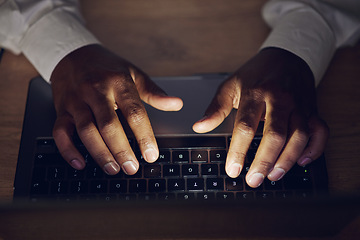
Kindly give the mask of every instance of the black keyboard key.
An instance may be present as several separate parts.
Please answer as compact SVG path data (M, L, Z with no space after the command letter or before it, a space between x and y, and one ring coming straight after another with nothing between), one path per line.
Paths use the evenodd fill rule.
M270 180L266 178L264 181L264 189L267 190L282 190L283 188L283 182L282 180L276 181L270 181Z
M251 164L252 163L246 162L245 162L241 172L240 175L245 176L248 172L250 168Z
M170 151L164 151L160 150L159 155L159 157L157 161L155 162L162 163L170 163Z
M141 193L146 192L146 180L144 179L138 179L136 180L133 179L129 180L129 192L132 193Z
M278 191L277 193L276 191L275 197L278 199L284 199L284 200L293 198L293 194L292 191Z
M250 191L255 191L253 192L262 191L264 187L264 184L261 184L259 187L255 188L250 187L246 182L245 178L244 180L245 184L244 183L245 187L245 190Z
M158 196L158 200L163 201L175 200L176 198L176 197L175 193L159 193Z
M173 165L168 164L170 165L163 165L163 173L164 177L179 177L180 175L180 167L179 165L171 164Z
M147 178L157 178L161 177L161 165L157 164L146 164L144 167L144 177Z
M98 195L94 194L84 194L86 195L81 195L79 196L79 200L84 201L93 201L98 199Z
M298 198L305 199L313 197L313 193L312 190L303 190L301 191L297 191L295 192L295 196Z
M195 199L195 194L193 193L178 193L177 195L177 199L180 200L185 200L183 201L191 200L195 200L196 198Z
M126 194L124 195L119 195L118 198L119 200L124 201L136 201L137 199L137 195L135 194Z
M225 162L227 153L226 150L211 150L210 153L210 162Z
M252 149L250 148L247 153L246 156L245 161L249 163L252 163L255 157L257 150L258 149Z
M49 192L49 183L45 181L33 181L31 185L31 195L39 195L48 194Z
M215 200L215 193L213 192L200 192L198 193L197 194L197 200L201 200L205 201L210 200Z
M223 191L224 189L224 179L222 178L207 178L206 181L207 190L216 190Z
M295 164L290 170L287 174L289 175L304 176L310 176L310 168L307 166L303 167L298 165L299 164Z
M98 194L99 193L106 193L108 190L108 181L106 180L95 180L90 182L90 193Z
M256 199L259 200L270 200L274 198L273 192L256 192Z
M43 138L45 139L38 139L37 142L37 146L40 147L50 147L55 146L55 142L54 139L51 138L47 139Z
M294 189L312 189L312 182L310 178L311 177L303 176L292 176L287 174L284 178L284 182L285 188L289 190Z
M185 180L183 179L168 179L167 182L168 190L169 192L176 191L185 191Z
M226 178L225 183L226 181L226 190L229 191L242 191L244 188L243 183L244 185L244 181L242 177L237 177L239 178Z
M164 192L166 189L166 183L165 179L150 179L148 182L148 186L149 192Z
M74 180L80 180L84 179L85 175L85 171L83 170L77 170L73 168L69 167L67 170L67 175L69 179Z
M143 201L153 201L157 199L156 194L146 194L142 193L144 194L139 194L138 199L138 200Z
M109 188L111 193L126 193L127 191L127 181L125 180L110 180L109 186L110 186Z
M254 192L239 192L237 193L236 194L236 198L237 200L250 201L254 200L255 196L254 197Z
M211 175L218 176L218 165L216 164L202 164L201 167L201 175Z
M217 192L216 195L216 199L219 200L234 200L235 198L234 193L232 192Z
M189 162L189 151L185 150L183 151L173 151L172 154L173 161L174 163L181 162Z
M59 197L58 195L58 200L62 202L73 202L77 200L77 197L74 195L60 195Z
M223 163L221 164L220 164L219 168L220 172L220 176L227 176L225 168L225 164Z
M65 160L62 158L60 154L54 153L45 154L43 153L39 153L35 155L35 165L45 165L49 166L50 165L63 165L64 163L66 164Z
M139 162L140 164L141 162L141 164L146 162L144 158L141 153L142 152L137 151L136 153L135 151L135 155L137 159Z
M100 179L104 177L104 173L102 169L98 165L94 165L90 164L92 165L87 166L86 172L87 171L86 177L89 179Z
M252 141L250 145L250 149L258 149L259 146L261 141L262 137L258 136L255 136Z
M35 166L33 170L32 180L35 181L45 181L46 177L46 167L44 166Z
M65 177L65 166L52 166L48 168L48 172L47 177L48 180L63 180Z
M55 153L57 150L57 148L54 139L38 139L37 142L37 151L40 152L44 152L51 153L51 152Z
M70 189L70 193L73 194L87 194L88 192L88 181L72 181L71 184Z
M187 190L191 191L196 190L204 190L204 179L202 178L188 178L187 181Z
M114 194L106 194L99 196L99 199L107 202L115 201L117 200L117 196Z
M122 171L118 172L117 174L113 175L106 175L105 173L105 177L108 179L123 179L126 174Z
M197 150L193 150L192 152L191 150L191 158L192 162L207 162L208 158L208 152L206 151Z
M182 165L182 175L185 176L198 176L199 172L199 166L196 164L186 164Z
M50 190L52 194L68 194L68 182L66 181L53 181L52 183L51 181L50 188L51 188Z

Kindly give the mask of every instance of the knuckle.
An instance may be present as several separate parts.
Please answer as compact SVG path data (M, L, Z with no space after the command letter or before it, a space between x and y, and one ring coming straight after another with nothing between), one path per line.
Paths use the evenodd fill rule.
M253 126L246 122L240 122L234 126L234 131L236 134L246 138L252 139L255 135L256 131L255 131Z
M109 119L104 122L104 121L100 124L99 125L99 130L103 136L104 135L109 136L109 137L114 136L117 134L118 126L117 120L115 119Z
M297 131L294 135L293 133L292 139L295 143L300 144L307 142L308 142L310 135L308 131L302 131L301 130Z
M265 134L265 135L270 143L276 146L283 146L285 144L287 136L277 131L273 130L267 130Z
M145 120L146 112L143 106L139 103L134 102L130 104L129 104L126 109L125 112L127 119L128 122L132 124L138 125L142 123Z
M106 150L103 150L99 151L93 154L93 157L98 164L101 165L103 164L101 163L105 163L111 161L112 158L109 156L109 152Z
M273 162L265 161L263 160L258 163L258 167L261 171L268 172L273 166Z
M234 155L236 159L241 160L241 159L245 159L246 157L246 153L242 152L233 152Z
M53 137L56 139L62 138L65 134L66 136L66 131L63 126L56 124L55 124L53 129L52 132Z
M154 141L154 139L150 137L143 137L137 140L139 146L142 147L140 146L145 147L151 145Z
M128 156L131 154L130 151L126 150L121 150L113 154L114 158L118 161L120 161L124 159L128 159Z
M95 133L96 129L91 121L84 120L76 123L76 128L79 134L85 137L87 137L91 136Z

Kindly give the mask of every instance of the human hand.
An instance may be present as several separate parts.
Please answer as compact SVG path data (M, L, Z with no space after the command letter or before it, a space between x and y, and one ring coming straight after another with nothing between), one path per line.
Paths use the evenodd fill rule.
M51 79L53 95L57 116L53 131L54 139L63 158L73 167L79 170L85 168L85 160L74 145L72 136L76 128L78 135L92 157L107 174L112 175L118 173L121 167L125 173L131 175L137 172L139 164L132 150L115 110L119 109L133 132L143 156L147 162L153 162L157 160L159 152L148 116L141 100L160 110L169 111L176 111L181 109L183 104L180 98L168 96L140 70L130 63L107 50L99 45L89 45L76 50L60 61L53 72Z
M205 113L204 118L193 124L193 130L199 133L211 131L219 125L229 114L233 107L237 109L232 138L227 157L225 168L228 175L233 178L238 177L244 165L244 160L251 142L255 134L260 121L264 119L263 137L260 144L253 162L246 176L246 181L250 187L259 187L266 176L272 181L280 180L291 168L296 162L303 167L319 157L324 150L329 133L326 123L317 116L316 97L316 91L311 70L303 60L288 51L276 48L268 48L261 51L246 63L232 76L223 82Z

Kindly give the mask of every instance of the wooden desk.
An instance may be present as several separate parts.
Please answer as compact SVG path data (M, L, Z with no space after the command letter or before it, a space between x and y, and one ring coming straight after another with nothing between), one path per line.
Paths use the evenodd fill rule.
M152 76L167 75L185 75L208 72L231 72L235 70L249 58L255 54L269 30L261 18L260 9L265 0L228 0L224 1L208 0L174 1L156 0L150 1L142 0L102 1L82 1L83 13L89 27L104 45L135 64ZM318 88L318 102L320 114L327 122L331 130L330 138L325 152L328 168L330 192L334 194L360 194L360 106L360 43L357 46L340 50L336 54L323 80ZM10 201L12 197L12 189L18 153L28 82L38 73L23 56L15 56L6 51L0 65L0 201ZM360 219L358 217L338 238L349 239L354 235L359 236Z

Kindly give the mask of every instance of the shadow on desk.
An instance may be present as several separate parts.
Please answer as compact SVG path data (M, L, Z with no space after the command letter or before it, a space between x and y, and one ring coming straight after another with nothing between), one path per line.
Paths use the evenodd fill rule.
M7 239L143 239L195 238L208 239L220 238L224 239L243 238L282 238L286 239L300 238L307 239L317 237L336 237L342 229L360 214L360 198L341 198L331 199L327 198L304 201L254 202L228 202L221 204L217 202L120 202L107 203L103 202L69 203L33 203L6 205L0 206L0 237ZM354 233L354 239L360 236ZM347 235L346 239L351 239Z

